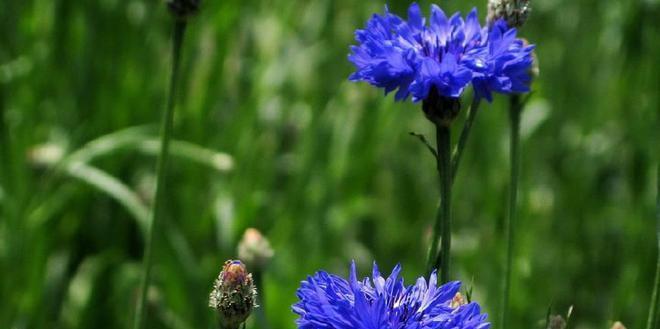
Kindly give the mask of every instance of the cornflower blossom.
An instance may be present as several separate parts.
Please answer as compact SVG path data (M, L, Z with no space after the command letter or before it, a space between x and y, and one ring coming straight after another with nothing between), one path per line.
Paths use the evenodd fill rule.
M432 5L428 25L417 4L413 3L409 8L407 20L389 12L387 6L383 15L374 14L363 29L357 30L355 34L358 44L351 47L350 60L357 70L348 78L352 81L365 81L384 90L386 94L396 90L395 100L406 100L411 94L413 102L440 97L458 98L470 82L474 85L476 97L492 100L491 92L506 93L517 93L529 91L529 71L533 61L532 56L533 46L524 46L522 40L516 37L516 30L508 27L504 21L497 21L490 27L480 25L476 9L471 10L464 20L458 12L448 18L438 6Z
M437 287L436 272L431 274L428 282L423 278L418 278L414 285L405 286L403 279L399 278L401 267L397 265L387 279L382 277L374 262L372 277L358 280L354 262L351 266L349 280L323 271L318 272L303 282L297 292L300 301L293 306L293 311L299 315L297 323L299 329L450 329L488 329L491 325L485 321L488 315L481 313L479 305L474 302L466 303L459 294L460 282L451 282Z

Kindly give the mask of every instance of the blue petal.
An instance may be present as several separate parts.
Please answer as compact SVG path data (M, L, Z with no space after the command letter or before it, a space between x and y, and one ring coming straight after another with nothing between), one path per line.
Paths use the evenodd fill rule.
M409 8L408 11L408 21L411 26L415 28L419 29L423 28L424 24L424 19L421 13L421 11L418 4L416 3L412 3Z

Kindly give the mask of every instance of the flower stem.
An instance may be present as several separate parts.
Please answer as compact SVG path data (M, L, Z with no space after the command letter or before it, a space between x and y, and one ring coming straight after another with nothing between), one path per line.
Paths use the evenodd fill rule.
M452 179L451 172L451 157L450 153L451 145L451 136L449 124L436 123L436 139L438 155L437 160L437 168L439 176L439 183L441 192L440 205L436 216L436 220L434 225L432 245L429 251L427 268L428 272L431 272L440 265L440 270L441 282L445 283L449 281L450 273L450 257L451 235L451 213L450 209L451 191L451 183ZM441 235L441 249L438 253L438 239Z
M507 328L507 318L511 279L513 253L515 244L515 224L520 160L520 152L519 148L520 140L520 121L522 106L520 95L515 94L510 97L510 169L509 200L508 214L505 224L505 239L507 243L505 268L504 269L503 288L500 321L500 328Z
M259 328L262 329L269 329L270 327L268 323L265 311L265 297L263 283L263 270L260 268L253 271L253 275L255 284L258 290L258 295L257 295L259 307L255 311L256 320Z
M467 117L458 142L457 145L452 154L452 184L455 179L460 161L462 155L467 142L468 137L477 114L479 108L480 102L480 98L474 97L471 105L468 110Z
M646 329L654 329L657 322L658 301L659 297L660 281L660 162L657 168L657 185L656 208L656 235L658 246L656 268L653 291L649 308L649 312Z
M181 50L186 26L186 22L182 20L176 20L173 31L172 66L171 77L166 109L162 117L160 135L160 152L157 160L156 173L156 177L155 196L150 215L150 223L147 234L144 254L143 259L143 268L139 296L134 319L133 328L136 329L142 328L144 324L144 312L148 288L150 284L154 242L160 219L162 212L162 205L164 201L165 176L169 151L169 144L172 130L175 99L179 77L179 69Z

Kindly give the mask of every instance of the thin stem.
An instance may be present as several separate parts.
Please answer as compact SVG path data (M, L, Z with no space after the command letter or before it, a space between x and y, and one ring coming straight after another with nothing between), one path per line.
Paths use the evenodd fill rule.
M506 258L504 273L500 324L501 328L507 328L507 318L511 279L513 253L515 244L515 225L520 159L520 152L519 148L520 140L520 120L522 108L520 100L520 95L515 94L510 97L510 171L509 200L508 215L505 224L505 240L507 241Z
M457 172L459 164L471 130L473 124L477 115L480 103L480 98L474 97L471 105L467 113L467 117L464 124L460 137L455 149L452 153L452 184L456 177Z
M436 123L436 140L438 153L437 162L437 168L439 176L439 183L441 191L440 206L437 213L434 226L432 243L429 251L427 268L429 273L440 265L440 269L441 283L449 282L450 271L451 222L450 202L451 198L451 157L450 153L451 145L451 140L450 127L447 125ZM438 254L438 239L441 235L441 249Z
M265 296L263 284L263 272L261 267L253 272L254 281L258 291L257 302L259 306L255 311L256 320L260 329L269 329L270 327L267 320L264 303L265 303Z
M654 329L657 322L658 303L658 299L660 299L659 293L660 279L660 162L657 168L657 185L656 208L656 236L658 245L656 267L653 292L652 293L651 302L649 308L649 312L646 329Z
M142 328L144 324L144 312L147 293L151 277L153 250L156 233L159 227L159 223L162 213L162 205L164 201L165 181L165 175L167 168L167 163L169 152L169 145L173 123L173 115L179 77L179 68L181 51L186 25L185 21L177 20L174 26L173 36L172 61L172 67L170 84L166 110L163 114L161 123L160 144L160 152L157 160L156 173L156 177L155 196L150 215L150 219L143 259L143 269L139 296L133 324L134 329Z

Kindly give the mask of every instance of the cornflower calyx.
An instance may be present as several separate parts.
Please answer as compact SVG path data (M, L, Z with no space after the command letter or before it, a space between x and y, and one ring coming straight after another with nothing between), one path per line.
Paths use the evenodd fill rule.
M488 21L490 25L500 19L504 19L509 27L514 27L519 28L525 23L531 11L530 0L489 0L488 5Z
M177 19L181 20L185 20L197 13L201 5L201 0L166 0L166 3L169 10Z
M257 291L253 283L252 276L247 270L244 264L238 260L227 260L215 282L209 297L209 306L217 311L220 317L220 322L221 328L236 328L246 320L256 305L256 299Z
M449 127L460 111L460 102L458 98L440 96L435 89L435 87L433 87L427 98L423 100L422 108L427 119L436 124Z

